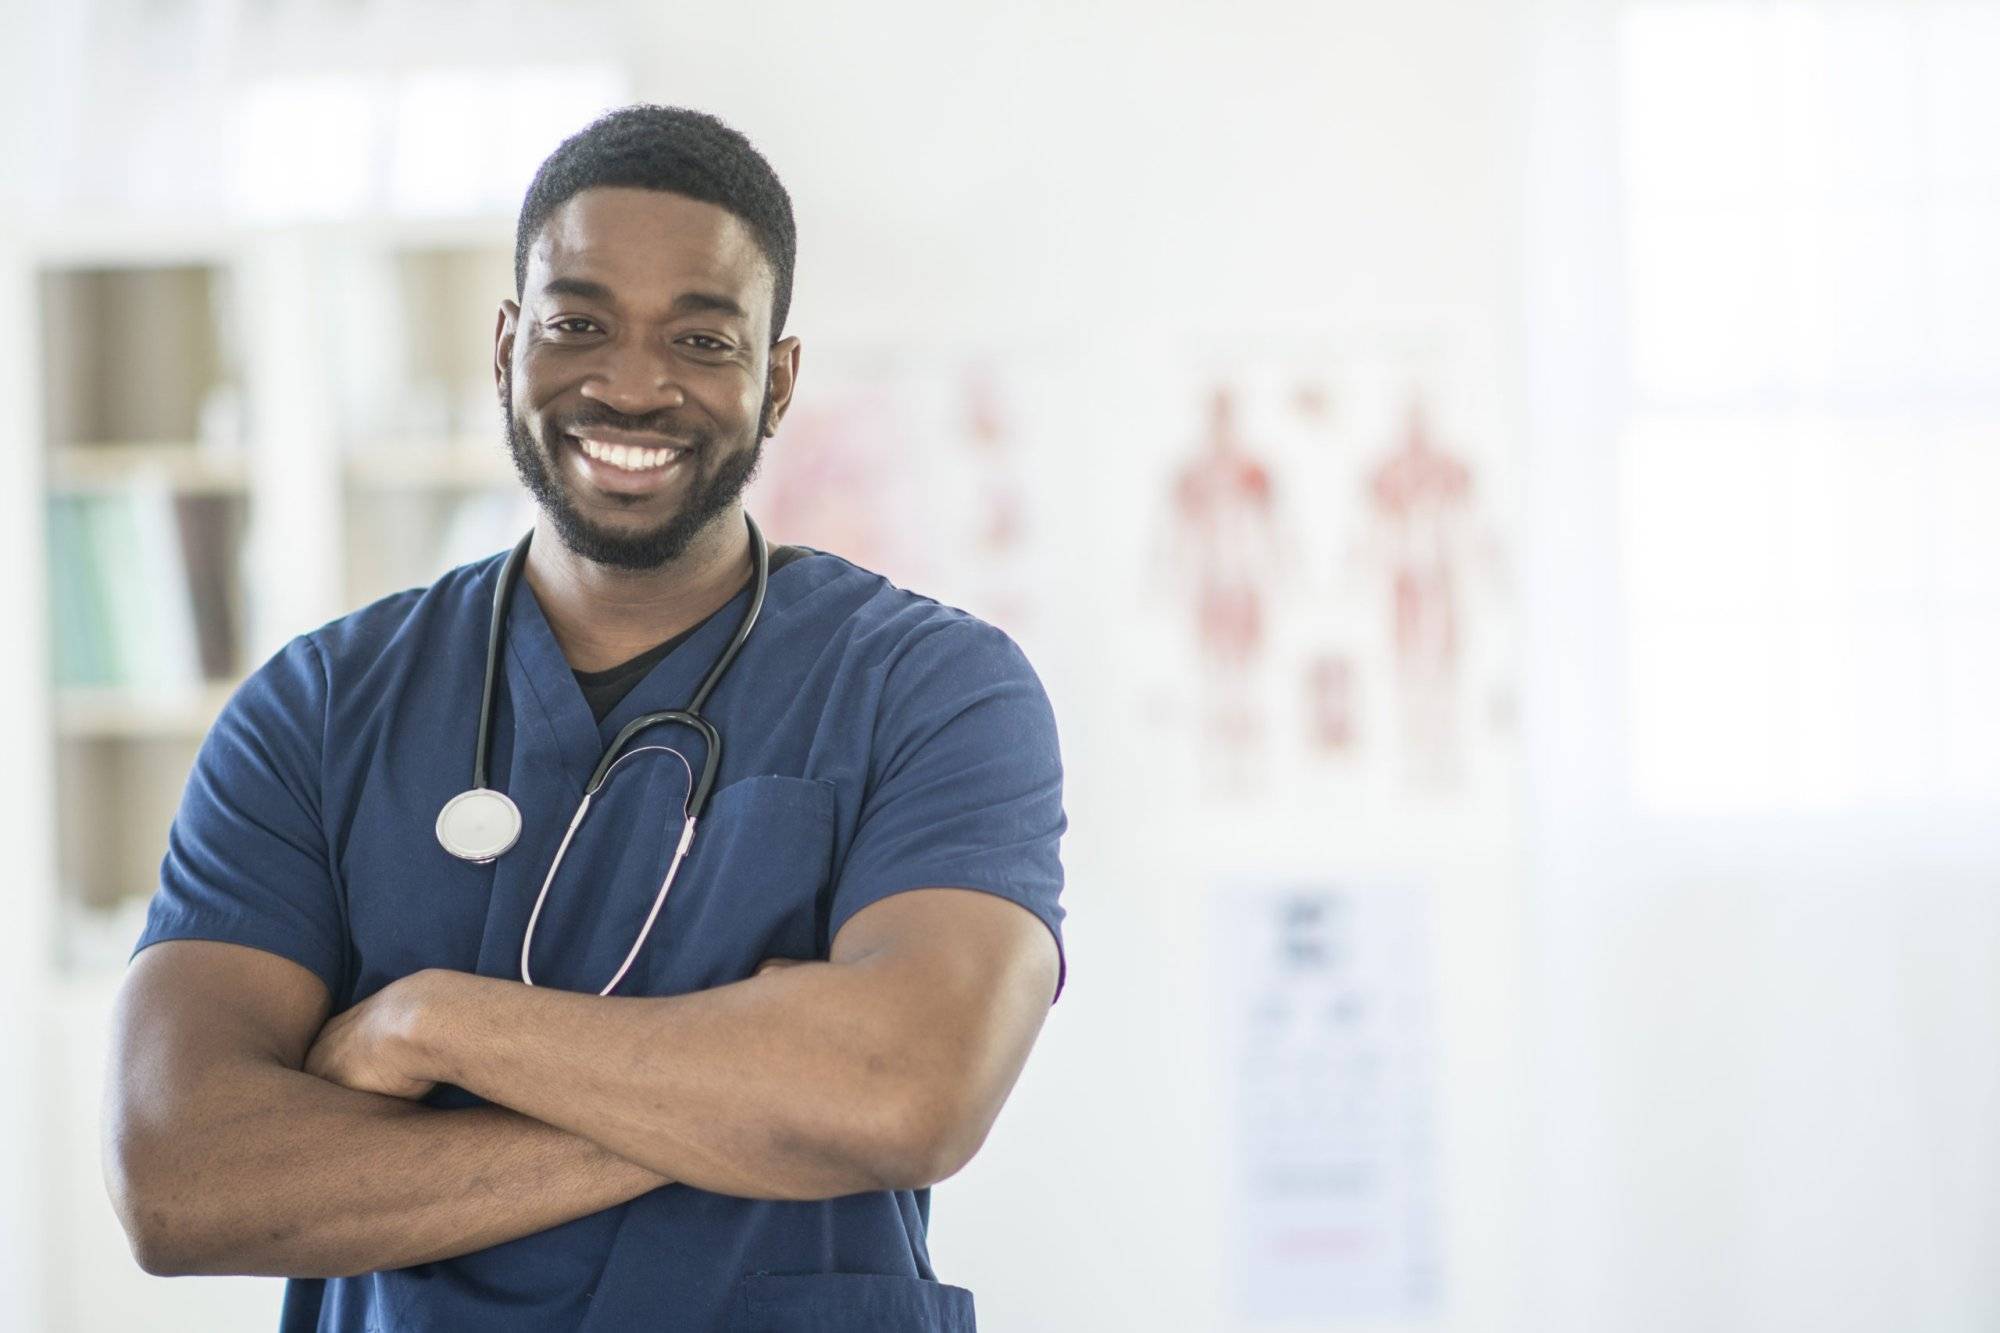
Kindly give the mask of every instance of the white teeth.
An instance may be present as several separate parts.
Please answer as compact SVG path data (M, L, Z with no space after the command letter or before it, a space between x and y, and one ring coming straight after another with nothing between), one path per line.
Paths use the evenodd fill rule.
M626 470L639 471L648 470L662 466L672 459L678 451L669 448L655 449L642 449L620 444L604 444L594 440L579 437L579 443L588 456Z

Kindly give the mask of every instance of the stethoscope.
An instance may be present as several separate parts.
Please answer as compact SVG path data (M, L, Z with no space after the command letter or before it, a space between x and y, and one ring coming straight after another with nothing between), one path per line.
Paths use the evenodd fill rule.
M674 857L646 920L617 973L598 994L609 995L628 971L650 933L677 872L690 847L718 771L722 745L718 731L699 711L751 633L763 605L769 576L768 546L757 524L746 514L755 569L750 602L735 632L684 709L649 712L628 721L601 756L543 882L532 911L522 945L520 969L523 982L533 986L529 957L536 924L554 877L595 796L619 762L650 750L671 753L687 767L686 757L670 746L652 745L621 753L631 737L655 725L671 722L695 730L705 742L705 755L698 781L689 768L690 793L683 805L684 825ZM502 569L491 614L472 788L446 801L436 820L436 837L447 852L471 863L488 864L515 845L523 825L519 809L505 793L487 786L489 748L495 689L504 642L507 611L533 536L532 528L514 547Z

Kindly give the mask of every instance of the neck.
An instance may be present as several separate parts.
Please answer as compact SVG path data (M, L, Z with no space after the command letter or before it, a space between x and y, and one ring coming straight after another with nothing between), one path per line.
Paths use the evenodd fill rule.
M718 610L744 585L751 573L750 541L741 511L733 508L703 530L679 557L651 570L632 570L601 565L577 555L564 545L544 515L538 518L524 574L571 668L590 672L615 666L696 625Z

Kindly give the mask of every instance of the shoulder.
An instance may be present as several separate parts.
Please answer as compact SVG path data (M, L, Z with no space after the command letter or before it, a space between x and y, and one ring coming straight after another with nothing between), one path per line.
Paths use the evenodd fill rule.
M431 584L391 593L298 636L323 658L328 674L336 680L352 682L388 662L402 661L409 654L428 651L441 639L457 644L471 621L483 626L490 611L494 580L507 552L503 551L449 570ZM483 649L484 634L477 636Z
M229 713L329 713L343 701L389 691L415 659L465 651L463 644L476 640L475 650L483 652L485 615L489 609L493 575L505 552L449 570L431 585L398 591L291 638L247 676L232 696ZM467 625L476 618L481 630L468 635Z
M1048 694L1028 658L1008 633L968 611L901 587L881 575L839 557L818 553L786 570L806 577L807 586L786 598L784 612L811 625L803 636L782 635L783 672L802 698L828 701L829 711L866 735L871 767L881 772L895 771L919 753L947 766L973 767L1003 753L1044 773L1059 770L1057 724Z
M860 667L903 685L942 674L952 677L1014 677L1037 681L1026 655L1006 632L966 610L896 584L885 576L839 556L811 549L788 570L803 586L785 602L782 615L825 636L829 647L836 648L850 669Z

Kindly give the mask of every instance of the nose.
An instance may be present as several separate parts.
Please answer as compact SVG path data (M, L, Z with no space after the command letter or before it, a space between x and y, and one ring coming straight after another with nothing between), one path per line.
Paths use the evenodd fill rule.
M643 338L620 339L608 349L597 370L585 378L580 390L584 396L598 400L619 413L630 416L642 416L655 410L683 407L687 398L675 378L671 354Z

